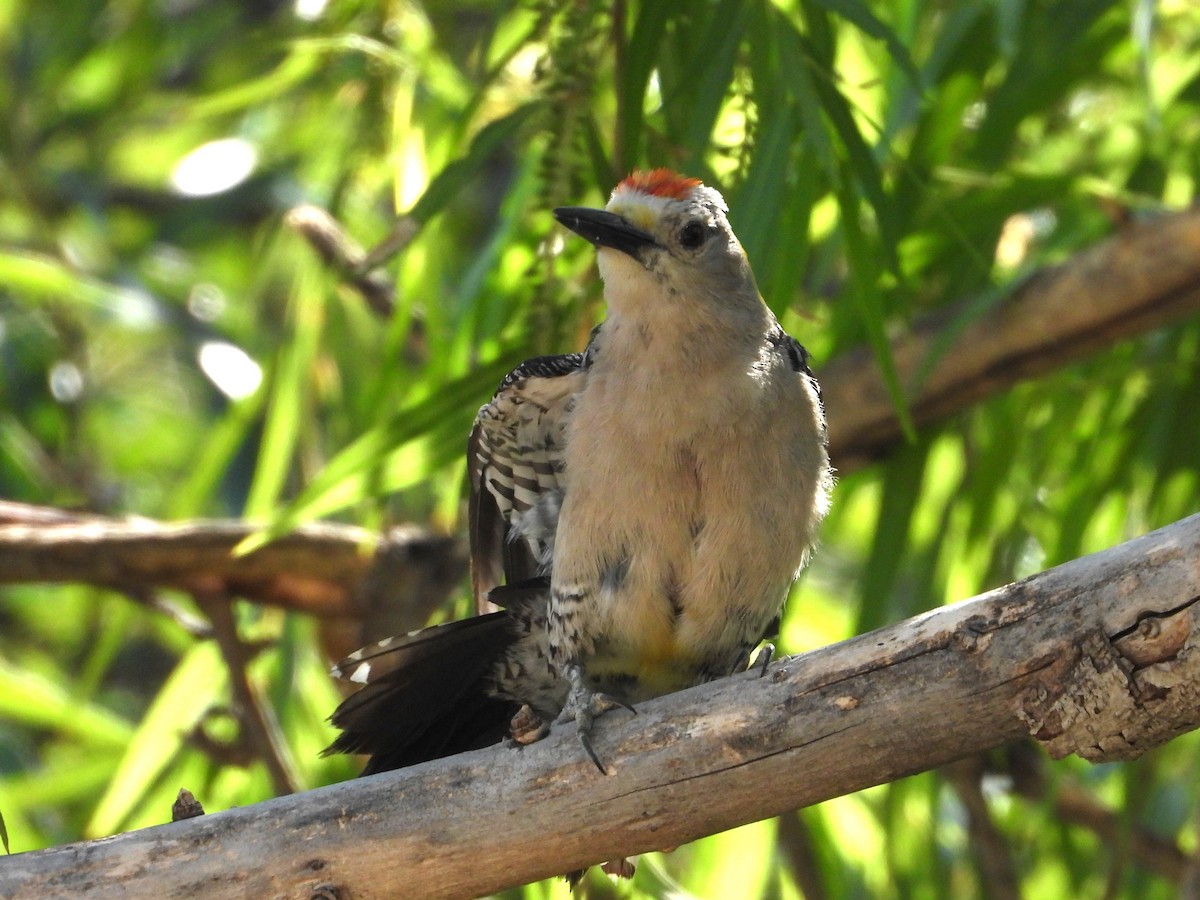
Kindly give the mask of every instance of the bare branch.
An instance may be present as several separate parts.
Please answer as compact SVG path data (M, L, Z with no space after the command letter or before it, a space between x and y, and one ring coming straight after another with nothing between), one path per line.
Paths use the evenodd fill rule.
M361 528L329 523L310 523L246 555L236 555L235 548L258 529L253 523L215 520L168 524L138 518L118 519L0 501L0 584L77 582L122 589L137 587L171 587L190 592L219 589L263 603L282 606L323 618L358 618L371 599L360 594L368 583L377 587L394 579L398 569L423 559L441 566L440 580L455 583L465 571L465 555L456 541L412 526L394 529L383 537Z
M279 795L294 793L299 789L285 741L270 705L265 703L250 678L247 669L251 655L239 636L231 598L221 592L198 593L195 599L209 617L230 678L241 735L255 757L266 765L275 793Z
M372 311L383 320L391 317L395 305L395 289L390 279L383 273L375 270L375 266L386 259L390 254L368 256L363 249L328 211L312 205L301 205L290 210L285 218L286 224L303 236L322 258L329 265L359 293ZM395 242L396 231L385 240Z
M1082 558L1017 583L854 639L776 663L764 678L750 672L645 703L634 718L615 712L605 716L596 742L613 775L599 776L567 727L522 750L498 747L125 835L0 859L0 894L45 897L194 897L233 894L245 896L471 897L618 857L674 845L953 761L1032 733L1057 757L1073 752L1094 760L1128 759L1200 723L1200 519L1199 514L1108 551Z
M1025 379L1051 372L1097 351L1160 326L1200 312L1200 208L1127 227L1108 240L1078 254L1059 266L1040 271L998 304L967 323L951 342L946 339L956 320L968 318L966 303L923 319L891 347L902 385L909 391L911 414L918 425L940 421ZM886 455L903 439L896 413L870 349L862 346L818 368L829 416L831 456L838 471L847 472ZM922 382L917 381L930 357L945 349Z
M153 588L175 588L191 594L234 596L307 613L320 619L332 659L373 640L419 627L461 582L466 570L466 551L459 541L412 526L396 527L382 536L360 528L329 523L310 523L246 555L235 554L238 545L257 530L254 524L236 521L198 521L169 525L144 519L118 519L0 501L0 584L76 582L112 588L145 600Z

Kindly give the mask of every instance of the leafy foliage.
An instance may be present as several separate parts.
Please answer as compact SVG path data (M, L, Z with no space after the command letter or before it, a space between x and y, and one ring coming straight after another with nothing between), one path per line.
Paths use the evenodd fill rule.
M898 0L513 3L317 2L13 3L0 11L0 473L0 497L167 518L245 514L283 527L321 515L376 525L413 520L455 530L461 519L463 441L473 414L509 365L532 354L578 348L601 312L589 248L563 240L547 211L557 204L594 203L633 165L671 165L722 187L768 303L821 362L866 341L889 373L888 340L922 313L966 302L964 317L997 302L1020 277L1103 238L1121 215L1146 216L1193 201L1200 133L1200 18L1187 0L1115 4L1101 0ZM819 558L792 598L783 644L794 652L927 609L1108 545L1193 512L1200 481L1193 416L1200 397L1200 323L1188 322L1121 345L923 431L885 463L842 478ZM21 851L161 821L181 784L215 810L271 794L263 765L224 760L212 748L233 732L221 656L178 624L119 595L88 588L28 586L0 592L0 805L12 845ZM762 823L644 861L633 894L796 895L954 897L983 892L958 795L931 773L805 810L784 824ZM998 776L988 802L1029 896L1173 896L1175 888L1132 855L1139 828L1194 844L1193 736L1127 766L1093 769L1075 760L1054 765L1042 803L1022 799ZM250 672L272 703L304 787L350 776L350 761L318 759L335 699L309 621L247 606L238 615L242 636L272 641ZM406 221L419 230L384 270L396 282L396 308L384 322L282 222L300 201L324 206L369 246ZM1053 798L1068 787L1114 809L1123 838L1116 847L1061 818ZM906 389L892 374L890 388L901 411Z

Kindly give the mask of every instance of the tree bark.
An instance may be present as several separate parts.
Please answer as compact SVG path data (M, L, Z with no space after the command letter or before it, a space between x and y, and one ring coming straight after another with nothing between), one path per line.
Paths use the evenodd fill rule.
M1023 380L1055 371L1098 351L1171 322L1200 313L1200 208L1129 225L1107 239L1054 267L1040 270L992 306L973 314L970 300L927 316L892 344L891 353L916 426L939 422ZM887 455L904 438L894 406L870 348L862 346L816 368L828 409L831 457L839 472L850 472Z
M222 595L295 610L319 618L335 658L369 642L424 626L432 612L460 585L468 567L464 542L411 525L394 528L382 535L348 525L310 522L245 555L237 552L238 545L259 531L255 523L232 520L208 520L166 524L142 518L114 518L0 500L0 584L79 582L127 592L143 598L151 588L174 588L201 597Z
M94 841L0 858L0 896L30 898L261 896L299 898L472 897L625 855L664 848L950 762L1031 734L1055 757L1075 752L1093 761L1129 759L1200 724L1200 514L1117 547L1068 563L1014 584L835 645L774 663L764 677L750 672L644 703L635 718L617 710L602 717L595 746L612 774L599 776L567 726L528 748L496 747L236 809Z

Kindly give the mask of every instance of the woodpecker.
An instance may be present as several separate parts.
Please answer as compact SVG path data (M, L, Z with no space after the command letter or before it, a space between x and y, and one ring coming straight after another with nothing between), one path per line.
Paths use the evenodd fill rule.
M477 416L468 444L472 578L476 598L501 610L429 628L362 649L335 667L335 674L365 687L337 708L331 719L343 732L328 751L371 753L366 773L400 767L529 733L528 723L575 722L584 748L603 773L589 738L596 715L745 669L753 649L776 629L789 587L808 559L833 486L821 397L804 348L783 329L761 298L745 253L729 225L727 204L715 189L665 169L632 173L615 188L605 209L566 207L553 211L558 223L595 245L608 313L583 352L535 358L513 369Z

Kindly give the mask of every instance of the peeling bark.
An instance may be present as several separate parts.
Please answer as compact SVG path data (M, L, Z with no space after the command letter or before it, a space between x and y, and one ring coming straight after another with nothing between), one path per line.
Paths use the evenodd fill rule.
M1053 757L1061 758L1074 753L1092 762L1125 761L1200 725L1200 653L1197 649L1200 597L1192 597L1176 610L1156 610L1139 613L1135 624L1112 635L1099 628L1081 636L1075 656L1055 667L1053 676L1040 681L1023 700L1019 714ZM1129 589L1132 597L1144 588L1135 578Z

